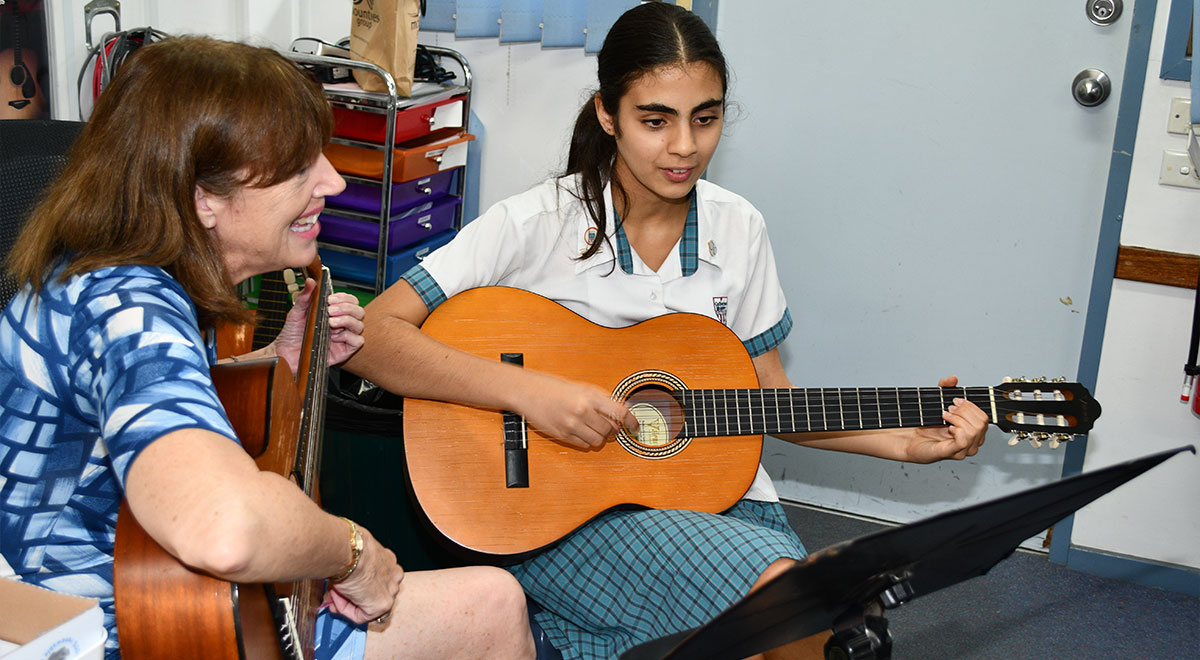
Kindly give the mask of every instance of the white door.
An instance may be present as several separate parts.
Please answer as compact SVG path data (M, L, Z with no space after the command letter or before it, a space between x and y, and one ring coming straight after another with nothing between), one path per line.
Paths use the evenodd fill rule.
M1133 9L1130 1L1115 24L1103 28L1088 21L1084 0L1020 0L1003 4L937 0L892 3L767 0L720 4L717 33L735 74L731 94L736 108L708 177L752 200L766 216L796 328L782 350L786 369L799 386L933 386L940 376L957 374L964 385L993 385L1006 376L1076 378ZM805 449L769 439L763 458L784 497L899 522L1060 478L1063 451L1006 446L1007 436L993 428L983 452L970 460L921 466ZM1112 96L1098 107L1081 107L1069 91L1076 74L1089 67L1103 70L1112 80Z

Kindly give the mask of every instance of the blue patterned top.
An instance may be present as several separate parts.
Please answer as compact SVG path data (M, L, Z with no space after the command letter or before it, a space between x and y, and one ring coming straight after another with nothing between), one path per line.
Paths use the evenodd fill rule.
M124 481L134 458L155 439L184 428L201 428L236 438L208 374L216 358L214 345L203 340L192 303L180 285L161 268L141 266L121 266L96 270L59 283L55 273L38 296L28 286L16 295L0 316L0 574L63 592L100 599L109 633L107 657L118 658L112 582L113 544Z

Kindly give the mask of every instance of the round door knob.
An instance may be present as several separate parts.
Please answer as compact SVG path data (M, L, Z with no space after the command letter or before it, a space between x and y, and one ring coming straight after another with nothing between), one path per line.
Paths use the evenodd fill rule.
M1086 12L1090 21L1099 26L1105 26L1113 24L1120 16L1123 10L1123 4L1122 0L1087 0Z
M1107 99L1111 92L1111 82L1106 73L1097 69L1085 69L1076 76L1072 84L1072 92L1075 99L1078 103L1086 107L1098 106Z

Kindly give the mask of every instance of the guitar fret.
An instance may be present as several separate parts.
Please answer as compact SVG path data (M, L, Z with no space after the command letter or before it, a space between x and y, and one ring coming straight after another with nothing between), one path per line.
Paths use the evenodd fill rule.
M732 403L732 408L731 415L728 421L729 425L728 432L731 435L741 435L741 403L738 389L730 390L730 399Z
M708 390L706 394L706 434L709 436L716 436L720 435L720 430L718 426L718 422L720 418L718 407L720 403L719 391L715 390Z
M695 413L690 417L691 425L691 435L688 437L705 437L707 429L706 421L707 411L704 399L705 395L705 390L692 391L691 397L692 404L695 409Z
M920 425L925 425L926 422L925 417L923 404L922 399L922 392L919 388L917 391L917 399L918 417Z
M747 434L757 434L761 432L760 425L755 423L755 420L762 417L762 411L765 405L763 398L763 393L759 390L747 390L748 411L745 429Z
M783 432L783 427L780 414L781 405L779 399L780 394L785 390L776 389L775 392L775 402L776 406L775 408L776 428L775 433L779 433Z
M903 417L901 405L901 392L899 387L895 388L896 397L897 417L898 424L902 427L904 425L903 421Z
M790 388L782 391L786 392L787 400L787 408L789 415L790 425L785 428L788 432L794 432L796 431L794 419L795 417L794 402L794 390ZM782 417L780 422L781 430L782 432L785 427L783 426Z
M746 390L747 398L747 408L746 423L743 427L745 434L755 434L759 433L759 426L753 421L760 416L763 405L761 391L755 390Z
M860 388L855 388L859 398L859 406L860 428L864 429L878 425L878 418L873 422L868 421L869 410L870 406L870 398L873 394L870 389L864 390Z
M858 425L856 428L860 429L865 428L864 413L863 414L862 395L859 388L855 388L855 406L858 413Z
M736 435L742 435L741 420L740 401L738 395L737 390L733 390L734 410L734 418L736 421L737 427L737 431Z
M750 418L750 427L754 435L767 433L769 413L769 407L767 399L770 390L750 390L753 399L758 399L755 403L756 411Z
M838 400L838 408L841 430L846 428L845 420L842 397L842 391L840 388L837 390Z

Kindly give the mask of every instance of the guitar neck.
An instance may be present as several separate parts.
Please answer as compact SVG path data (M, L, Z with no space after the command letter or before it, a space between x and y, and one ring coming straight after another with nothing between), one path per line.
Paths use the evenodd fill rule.
M992 387L924 388L808 388L776 389L712 389L678 390L673 393L685 411L683 435L694 438L705 437L901 428L947 425L941 415L956 398L964 398L976 404L988 414L990 423L997 423L997 394Z

